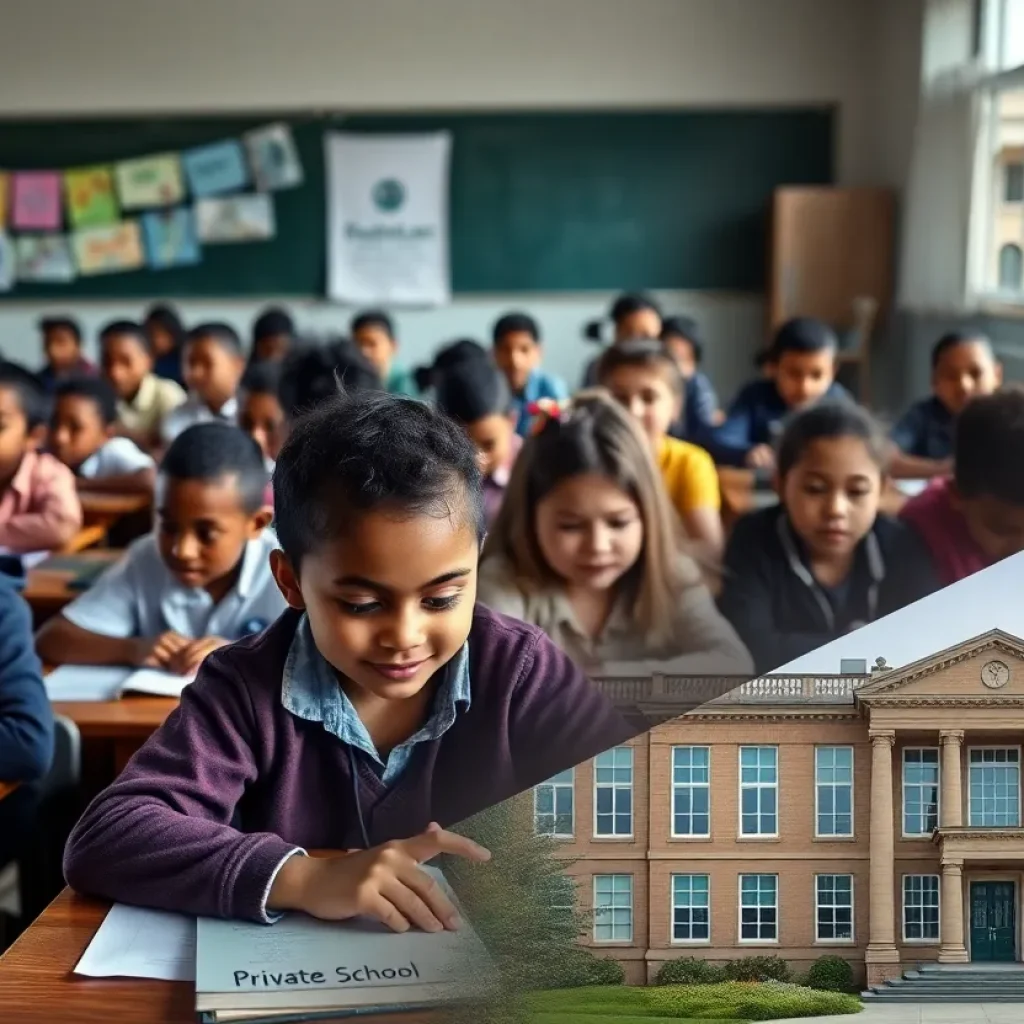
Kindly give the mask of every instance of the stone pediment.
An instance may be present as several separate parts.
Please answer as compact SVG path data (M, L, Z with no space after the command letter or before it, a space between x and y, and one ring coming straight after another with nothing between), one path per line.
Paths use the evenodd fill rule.
M873 706L936 701L944 703L951 701L971 703L1024 702L1024 640L999 630L993 630L976 638L966 641L901 668L888 670L859 689L856 694L856 703Z

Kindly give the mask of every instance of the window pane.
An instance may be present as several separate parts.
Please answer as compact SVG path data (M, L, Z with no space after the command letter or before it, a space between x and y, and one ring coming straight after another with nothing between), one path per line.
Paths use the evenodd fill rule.
M993 149L986 187L988 202L981 207L990 219L986 227L986 289L1015 302L1024 301L1024 90L1019 87L996 94L992 103L993 127L992 131ZM1024 21L1017 44L1020 56L1024 57Z

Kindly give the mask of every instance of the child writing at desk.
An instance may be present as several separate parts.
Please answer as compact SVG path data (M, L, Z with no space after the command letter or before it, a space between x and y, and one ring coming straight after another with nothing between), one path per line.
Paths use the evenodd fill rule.
M130 545L123 559L39 631L36 648L46 663L150 666L189 676L208 653L238 638L264 629L286 606L269 571L269 554L277 545L266 528L272 516L264 501L267 477L259 447L236 427L215 423L198 425L182 433L169 448L160 467L155 498L157 524L154 532Z
M299 910L330 920L369 914L395 930L457 928L452 905L417 864L442 852L486 860L488 852L445 828L632 737L634 731L581 672L536 629L476 605L477 566L484 521L476 451L459 426L423 403L371 390L324 402L295 424L276 465L277 530L282 546L272 557L273 573L291 609L263 634L211 655L171 716L138 752L112 787L94 801L70 837L65 857L66 878L79 891L157 908L270 923L280 911ZM316 848L358 851L327 861L302 855Z

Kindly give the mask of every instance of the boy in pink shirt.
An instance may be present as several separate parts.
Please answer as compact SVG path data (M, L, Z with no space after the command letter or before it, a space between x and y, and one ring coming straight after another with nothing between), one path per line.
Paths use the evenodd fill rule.
M1024 388L1012 384L990 395L976 398L958 416L954 445L954 477L937 479L924 491L905 504L900 516L919 533L929 548L942 585L952 584L1024 549Z

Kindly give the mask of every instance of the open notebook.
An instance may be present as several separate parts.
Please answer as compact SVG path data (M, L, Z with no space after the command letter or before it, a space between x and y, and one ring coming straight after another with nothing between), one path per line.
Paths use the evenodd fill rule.
M43 679L48 698L52 701L107 701L116 699L126 693L136 693L154 696L180 697L182 690L193 680L194 676L181 676L154 669L135 669L126 667L65 665L56 669Z

